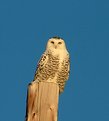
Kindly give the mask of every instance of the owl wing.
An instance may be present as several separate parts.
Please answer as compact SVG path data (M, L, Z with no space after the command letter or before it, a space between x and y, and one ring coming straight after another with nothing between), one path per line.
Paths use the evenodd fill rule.
M68 67L68 75L67 80L68 80L70 72L70 58L68 54L68 61L67 59Z
M44 52L39 61L37 65L35 74L33 82L34 81L35 81L37 77L38 72L43 69L48 60L48 54L45 52Z
M66 72L66 77L65 81L67 81L69 77L70 71L70 57L68 53L66 60L65 58L65 64L66 70L65 68Z
M59 74L59 78L58 82L59 86L59 93L62 93L64 90L65 85L67 80L68 80L70 71L70 59L68 54L67 56L64 60L62 64L62 66L61 70Z

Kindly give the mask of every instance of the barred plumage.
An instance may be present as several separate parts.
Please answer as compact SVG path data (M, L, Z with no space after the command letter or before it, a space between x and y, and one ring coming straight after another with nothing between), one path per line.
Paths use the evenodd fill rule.
M34 81L44 81L57 83L59 85L59 89L60 93L63 92L65 84L66 81L68 80L70 67L69 56L69 54L66 48L65 43L62 39L57 37L56 39L56 37L54 38L49 39L49 41L48 41L46 50L42 56L38 64L36 72L34 77Z

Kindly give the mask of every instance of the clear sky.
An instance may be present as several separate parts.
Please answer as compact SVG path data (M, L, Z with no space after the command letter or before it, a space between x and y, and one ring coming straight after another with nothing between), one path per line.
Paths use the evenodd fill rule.
M65 39L71 58L71 68L70 77L68 82L65 88L65 92L60 96L59 105L59 116L58 121L109 121L109 1L107 0L47 0L0 0L0 121L24 121L25 114L26 96L27 86L29 82L33 79L37 63L41 55L44 51L47 40L53 36L59 36Z

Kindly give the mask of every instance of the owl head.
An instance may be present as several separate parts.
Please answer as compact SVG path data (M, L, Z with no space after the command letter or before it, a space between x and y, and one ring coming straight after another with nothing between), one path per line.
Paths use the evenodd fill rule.
M59 37L52 37L52 38L48 40L47 44L47 48L45 49L56 50L54 51L58 50L62 50L63 48L63 50L67 48L66 47L64 40Z

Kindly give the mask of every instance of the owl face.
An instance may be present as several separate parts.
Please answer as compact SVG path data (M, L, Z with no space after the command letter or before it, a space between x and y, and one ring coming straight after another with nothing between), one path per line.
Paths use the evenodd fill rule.
M47 49L51 49L56 50L66 49L65 43L64 40L63 40L60 38L51 38L50 40L49 38L47 45Z

